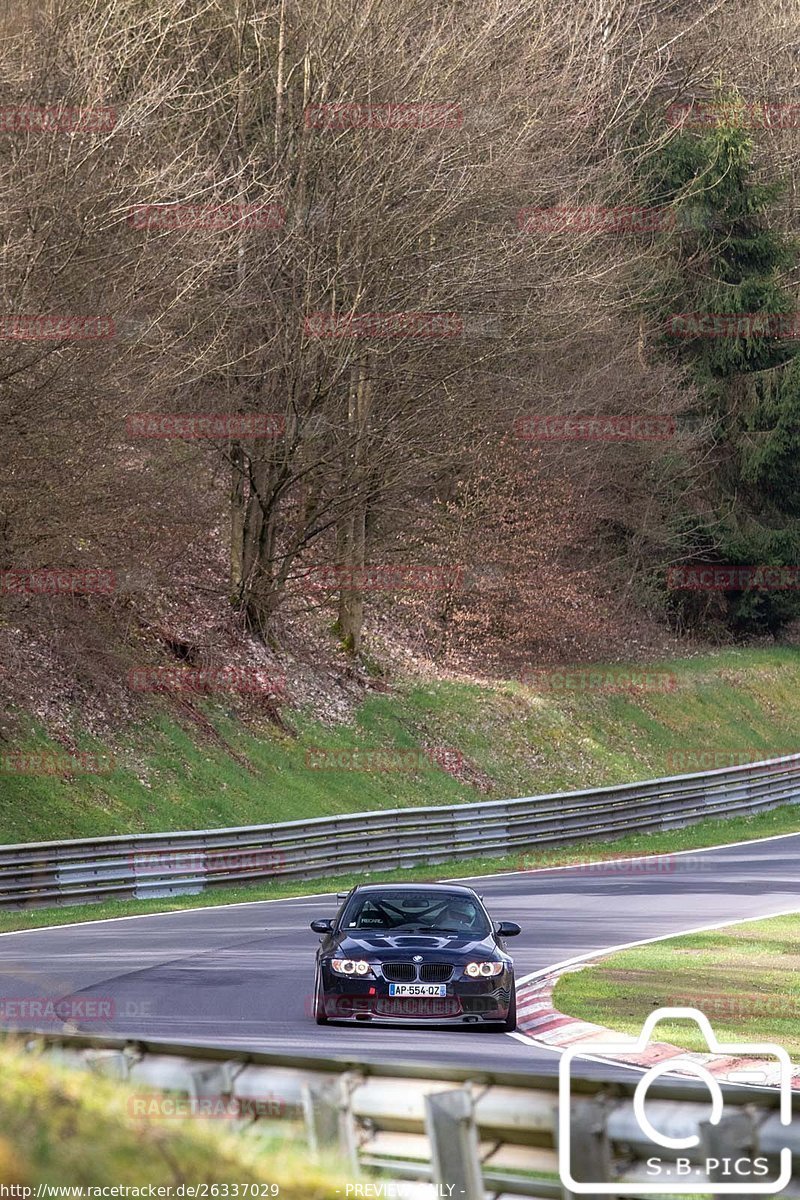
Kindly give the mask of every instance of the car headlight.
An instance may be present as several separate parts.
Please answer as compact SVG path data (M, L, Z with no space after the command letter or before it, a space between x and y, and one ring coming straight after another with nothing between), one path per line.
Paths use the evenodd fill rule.
M342 975L364 977L372 975L371 965L366 960L338 959L331 959L331 966L334 972Z
M470 962L466 967L466 974L472 978L483 977L491 977L499 975L504 969L504 962L481 961L483 962Z

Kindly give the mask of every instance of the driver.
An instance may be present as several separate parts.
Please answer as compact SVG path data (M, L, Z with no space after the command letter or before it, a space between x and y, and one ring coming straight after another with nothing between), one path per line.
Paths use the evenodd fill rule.
M446 918L447 924L455 930L472 930L475 916L473 906L466 903L456 902L452 902L448 904L446 911Z

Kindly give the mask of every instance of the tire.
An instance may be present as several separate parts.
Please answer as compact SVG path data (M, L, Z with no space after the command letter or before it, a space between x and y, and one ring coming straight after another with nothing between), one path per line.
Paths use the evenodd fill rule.
M323 1000L321 978L318 972L315 976L314 1001L314 1018L317 1025L324 1025L328 1023L328 1019L325 1013L325 1009Z
M510 1003L507 1016L503 1026L504 1032L511 1032L515 1030L517 1026L516 997L516 990L514 986L512 990Z

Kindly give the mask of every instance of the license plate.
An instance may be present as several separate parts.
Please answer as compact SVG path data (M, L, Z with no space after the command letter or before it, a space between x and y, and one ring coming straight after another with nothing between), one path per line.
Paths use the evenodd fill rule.
M447 995L447 985L423 984L414 983L404 984L399 984L389 983L389 997L442 997Z

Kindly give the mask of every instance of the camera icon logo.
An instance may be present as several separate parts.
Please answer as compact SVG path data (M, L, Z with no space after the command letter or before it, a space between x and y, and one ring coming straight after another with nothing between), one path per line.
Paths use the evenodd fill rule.
M773 1195L784 1190L792 1179L792 1151L788 1146L780 1149L780 1177L769 1180L764 1177L771 1173L766 1157L713 1158L705 1155L699 1134L674 1127L669 1131L659 1128L658 1114L652 1123L646 1110L648 1088L663 1075L676 1071L691 1074L707 1085L711 1099L710 1126L718 1126L724 1117L724 1096L718 1080L697 1058L687 1054L663 1059L645 1073L637 1085L633 1099L633 1113L638 1130L653 1147L652 1156L647 1158L647 1177L630 1182L575 1178L575 1173L585 1176L586 1170L575 1163L581 1152L573 1142L571 1078L575 1058L625 1058L646 1052L652 1043L654 1030L661 1020L688 1019L698 1024L711 1054L753 1059L753 1070L739 1069L729 1082L765 1084L764 1059L774 1060L779 1065L779 1109L781 1126L791 1125L792 1097L792 1064L786 1049L773 1043L719 1043L706 1015L696 1008L666 1007L650 1013L636 1041L582 1043L565 1051L559 1066L559 1166L563 1187L575 1195L604 1195L623 1196L699 1194L708 1191L716 1195Z

